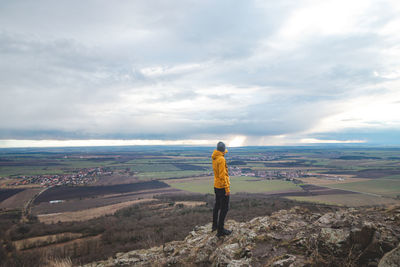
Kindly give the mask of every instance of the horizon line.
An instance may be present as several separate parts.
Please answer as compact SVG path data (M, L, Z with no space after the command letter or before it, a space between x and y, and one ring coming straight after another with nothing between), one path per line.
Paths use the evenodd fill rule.
M162 140L157 140L135 139L130 140L124 139L78 139L56 140L52 139L48 140L32 140L26 139L22 140L14 139L0 139L0 148L41 148L86 147L100 147L145 146L188 146L211 147L218 143L219 140L203 139ZM231 140L226 141L227 147L250 147L295 146L310 146L327 145L331 146L336 145L338 146L343 145L348 146L352 145L357 146L400 146L395 144L388 144L370 143L363 140L330 140L308 139L301 139L296 142L284 142L265 144L251 144L244 142L240 144Z

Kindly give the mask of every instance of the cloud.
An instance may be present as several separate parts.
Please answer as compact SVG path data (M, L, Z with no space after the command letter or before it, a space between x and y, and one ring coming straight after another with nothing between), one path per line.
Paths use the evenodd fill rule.
M400 62L399 35L397 30L400 19L400 7L396 1L386 1L382 4L375 1L272 1L157 1L59 1L43 1L1 1L0 11L0 139L103 139L202 140L226 139L235 144L295 143L304 140L324 139L329 140L367 140L361 130L357 136L345 134L360 129L379 129L391 132L400 128L398 94ZM341 132L341 138L334 137Z
M308 138L306 139L302 139L301 138L300 143L307 144L351 144L364 143L367 141L363 140L332 140L322 139Z

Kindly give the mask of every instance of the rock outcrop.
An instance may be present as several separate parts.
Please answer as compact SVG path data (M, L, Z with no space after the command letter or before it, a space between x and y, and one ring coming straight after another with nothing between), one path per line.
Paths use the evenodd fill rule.
M110 259L84 265L88 267L113 266L323 266L394 266L399 258L400 250L398 246L400 239L400 207L360 209L350 208L324 214L315 213L303 208L296 207L289 210L282 210L274 213L270 216L258 217L246 222L227 221L226 228L233 230L232 235L219 238L215 236L215 232L211 232L211 224L195 227L184 240L170 242L158 247L121 253Z
M400 245L394 249L386 254L384 256L381 260L379 264L379 267L396 267L400 266Z

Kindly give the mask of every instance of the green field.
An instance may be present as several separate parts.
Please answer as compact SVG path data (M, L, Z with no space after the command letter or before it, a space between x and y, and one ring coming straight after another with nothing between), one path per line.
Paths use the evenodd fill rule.
M144 180L154 179L173 178L179 178L184 177L197 176L205 174L205 172L203 171L160 171L156 172L146 172L140 173L136 175L139 179Z
M185 147L173 146L157 147L119 147L24 149L0 150L0 177L14 178L20 176L72 173L87 168L102 167L114 173L112 177L101 177L102 182L112 178L114 183L118 177L128 177L130 182L137 179L143 180L198 177L207 175L212 171L211 159L212 147ZM263 176L260 171L267 171L283 172L297 170L322 174L349 175L359 178L375 179L375 181L370 181L336 185L331 187L336 188L368 193L391 197L397 197L400 193L400 148L314 147L241 147L229 149L226 159L229 167L242 168L242 174L247 173ZM248 177L242 178L232 177L232 192L260 192L286 190L299 190L298 186L280 180L272 181L248 181L258 179ZM200 181L190 182L184 181L173 185L182 189L197 192L212 192L212 181L208 182ZM282 179L286 175L273 174L275 179Z
M300 186L296 185L291 182L278 180L261 180L250 177L242 176L240 177L230 177L231 189L232 193L244 192L253 193L261 193L277 191L300 191L302 190ZM199 179L190 181L169 183L172 187L183 190L200 193L213 193L213 178L208 179Z
M63 170L60 168L41 166L19 166L15 167L13 166L11 167L7 166L5 167L0 167L0 177L12 176L16 176L21 175L19 176L38 175L45 175L60 174L67 173L69 172Z
M375 194L382 196L393 197L397 197L400 193L400 180L380 179L376 179L372 180L364 181L360 182L346 183L341 184L327 185L328 187L332 188L348 190L358 192L368 193Z
M94 161L83 159L60 159L56 161L52 160L49 164L45 157L43 160L39 160L35 162L35 166L24 165L24 162L20 159L21 163L16 166L0 166L0 176L16 176L20 175L23 176L36 175L59 174L71 173L77 169L89 168L102 167L107 167L112 165L113 161Z
M111 159L99 159L95 160L83 158L64 158L61 156L55 160L46 155L35 155L34 153L32 157L29 153L28 159L24 159L23 155L12 159L10 166L4 165L0 167L0 177L15 176L43 175L72 173L78 169L101 167L108 167L113 170L128 169L134 172L139 172L139 178L147 179L179 177L186 177L192 175L196 176L208 171L190 170L183 170L173 164L189 164L202 167L208 167L211 171L211 164L209 159L206 163L204 159L190 159L186 160L166 159L155 159L141 158L125 162L116 158L115 160ZM34 161L34 166L25 165L24 160Z
M385 179L389 179L400 180L400 175L390 175L392 176L387 176L383 178Z
M130 167L132 171L141 172L163 172L180 171L180 169L172 164L131 164Z

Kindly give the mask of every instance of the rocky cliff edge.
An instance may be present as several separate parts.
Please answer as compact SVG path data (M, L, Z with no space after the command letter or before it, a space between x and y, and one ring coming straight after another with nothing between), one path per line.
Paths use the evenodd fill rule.
M114 258L85 265L86 267L115 266L324 266L400 266L400 207L359 209L349 208L323 214L312 212L305 208L295 207L289 210L281 210L269 216L255 218L247 222L238 222L231 220L226 221L226 228L233 230L232 235L219 238L215 236L215 232L211 232L211 224L196 226L183 241L174 241L166 243L162 246L116 254Z

